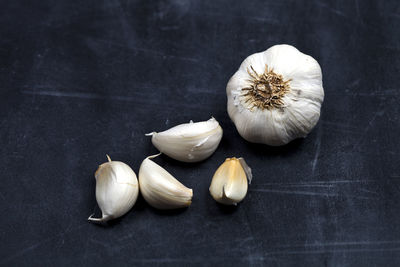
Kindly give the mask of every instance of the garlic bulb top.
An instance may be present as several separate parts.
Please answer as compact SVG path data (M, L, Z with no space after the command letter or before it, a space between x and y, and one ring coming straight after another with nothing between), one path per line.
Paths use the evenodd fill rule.
M160 133L154 132L146 135L152 136L152 143L159 151L174 159L185 162L197 162L205 159L214 153L220 142L223 134L223 132L217 120L211 118L210 120L194 123L192 122L178 125Z
M248 141L276 146L286 144L292 140L300 137L304 137L309 133L319 120L320 110L324 97L321 68L316 60L310 56L302 53L294 47L289 45L275 45L265 51L251 55L242 62L238 71L231 78L226 87L228 101L227 105L228 112L240 135Z
M95 173L96 183L96 198L98 205L102 212L102 218L93 218L91 215L88 219L89 221L98 222L105 222L111 219L114 219L123 215L131 209L137 200L139 189L138 181L136 175L128 165L122 162L117 161L113 161L107 156L109 161L100 165Z

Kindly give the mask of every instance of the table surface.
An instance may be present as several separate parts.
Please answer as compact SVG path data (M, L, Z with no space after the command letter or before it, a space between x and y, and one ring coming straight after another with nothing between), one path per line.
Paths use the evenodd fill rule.
M1 165L0 205L2 212L0 239L0 264L9 266L24 265L176 265L327 266L393 266L400 261L400 161L399 122L400 6L398 1L269 1L124 1L2 1L0 11L0 115ZM246 56L280 43L290 44L317 59L322 68L325 96L320 121L308 137L280 148L248 143L239 136L226 111L226 83ZM205 120L215 117L224 129L224 136L218 149L212 157L200 163L184 164L162 156L154 160L194 191L193 203L189 209L164 212L153 209L140 197L132 210L125 216L107 226L90 224L86 217L97 211L94 172L106 159L105 154L130 165L137 174L142 159L157 152L144 133L163 130L184 122ZM254 177L245 200L235 208L217 205L207 192L212 175L225 158L243 156L252 168Z

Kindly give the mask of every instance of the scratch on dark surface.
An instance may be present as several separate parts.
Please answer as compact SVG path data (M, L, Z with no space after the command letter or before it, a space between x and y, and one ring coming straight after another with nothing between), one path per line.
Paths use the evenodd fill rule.
M241 247L242 247L242 245L250 241L253 241L254 240L254 236L252 234L252 236L242 239L240 239L240 242L238 246Z
M323 120L320 122L326 129L330 130L328 132L336 131L338 132L345 133L358 134L356 135L362 134L362 133L358 127L352 126L345 123L337 122L332 122Z
M254 244L255 242L254 233L252 228L251 225L251 220L249 218L247 213L245 213L246 219L246 224L248 229L250 233L249 240L253 241ZM254 251L249 250L250 246L247 246L248 250L248 253L250 254ZM251 261L251 259L248 260Z
M151 258L134 259L130 259L130 261L140 263L180 263L189 263L193 261L191 259L179 258L171 258L165 257L167 258L155 258L149 259ZM195 262L203 261L203 259L196 259Z
M24 93L22 94L37 95L47 96L64 97L69 97L87 99L104 99L109 98L113 99L116 98L119 100L130 101L134 101L128 97L122 97L108 96L108 97L97 94L90 93L72 92L68 92L48 91L44 90L36 91L32 91L24 90L20 92Z
M92 239L89 239L90 242L101 245L102 246L107 248L111 248L115 247L106 242L103 242L103 241L91 238Z
M378 193L370 190L368 190L364 188L360 188L360 192L361 191L372 194L376 195L380 195Z
M267 255L281 255L302 254L314 254L335 253L346 253L367 252L383 252L400 251L400 247L397 247L393 248L359 248L339 249L329 249L309 250L281 251L276 251L268 252Z
M88 247L89 239L86 239L84 247L84 253L82 257L83 259L87 259L88 255L87 251L88 253Z
M262 256L256 256L250 255L246 257L236 257L238 258L232 257L204 257L198 256L200 257L180 258L165 257L161 258L131 258L130 257L129 262L141 263L145 263L149 264L153 263L157 264L168 263L184 263L191 264L195 263L214 262L221 262L230 261L234 260L238 262L248 262L249 260L254 261L263 261L266 259Z
M337 9L333 8L327 4L322 2L316 2L316 4L322 7L327 9L331 12L339 16L347 18L347 15L341 11Z
M331 122L323 120L320 122L325 125L325 124L329 125L338 126L336 127L350 128L357 129L357 127L351 126L345 123L337 122Z
M128 102L133 102L137 104L141 104L146 105L153 104L158 107L162 107L165 109L169 109L174 108L169 105L161 102L156 99L148 100L150 99L143 99L139 97L128 96L108 95L103 95L91 93L73 92L69 92L65 91L61 92L60 91L40 90L31 91L29 90L22 90L21 93L31 95L35 95L55 97L65 97L85 99L90 99L94 100L98 99L107 100L112 100ZM207 106L196 104L198 105L187 103L181 103L181 106L190 109L195 109L199 110L200 109L207 110ZM220 106L221 110L224 108Z
M311 196L332 197L348 197L356 199L371 199L371 197L363 196L352 194L351 195L334 193L326 192L303 191L299 190L285 190L275 189L254 188L248 190L253 192L272 193L287 194L300 195Z
M363 22L360 11L359 2L358 0L355 0L355 6L357 17L359 20L360 24L363 24Z
M400 247L381 247L383 246L400 244L400 240L385 240L381 241L353 241L331 242L319 242L311 243L307 244L287 245L276 246L275 248L279 248L282 250L269 252L266 254L270 255L307 254L334 253L362 252L376 252L395 251L399 251ZM319 248L317 249L307 250L307 248ZM281 249L286 249L296 249L286 251ZM365 246L363 247L355 247L357 246ZM302 251L301 248L306 248Z
M269 17L250 16L244 17L246 16L241 16L233 15L229 13L209 12L197 12L195 11L191 13L197 14L215 16L219 18L239 19L254 20L252 21L263 22L269 22L273 24L278 24L281 22L277 19Z
M379 182L379 180L371 180L365 179L367 180L338 180L318 181L302 181L298 182L278 183L265 183L259 184L257 185L272 186L276 185L281 186L285 186L289 185L294 186L301 185L305 186L322 185L336 184L347 183L364 183L375 182Z
M361 131L357 131L349 129L346 129L334 127L328 126L329 127L325 127L330 131L326 131L329 132L331 134L336 134L338 132L342 134L343 134L350 135L348 134L355 135L359 135L363 133Z
M29 252L34 250L42 245L47 243L57 238L73 231L79 230L80 229L86 225L86 223L72 229L69 227L64 231L62 233L56 234L56 235L40 241L36 243L24 248L13 254L0 260L0 264L4 264L12 260L24 255Z
M388 89L384 90L378 90L366 93L362 92L354 92L350 95L353 96L371 97L384 96L399 96L399 91L396 89ZM384 48L399 50L400 48L396 47L396 48L394 47L384 46Z
M48 53L48 49L46 49L42 54L40 53L37 54L35 58L35 69L40 69L41 65L43 64L43 60L46 56Z
M251 237L241 238L237 238L233 240L215 240L213 243L214 246L222 246L220 247L226 246L229 244L231 246L231 250L241 250L245 248L254 248L257 243L252 244L254 245L248 244L252 242L250 241L255 241L253 236L249 236ZM209 247L209 244L203 241L203 242L195 244L193 242L189 242L191 243L191 248L196 250L200 250L205 247ZM249 250L248 254L253 253L253 249L249 249ZM152 245L147 246L150 247L154 248L156 246ZM161 245L165 245L165 242L161 243L159 244Z
M27 253L35 249L41 245L46 243L52 240L52 238L48 238L50 239L45 239L45 240L34 244L23 249L18 251L19 252L15 253L12 255L1 260L0 259L0 264L4 264Z
M122 27L126 41L129 47L132 47L135 43L135 37L134 39L135 34L127 18L123 8L122 9L121 4L118 0L114 0L115 6L117 9L117 14L115 14L117 18L119 18L120 23Z
M374 122L378 116L382 116L385 114L385 110L382 106L382 102L379 106L379 110L375 112L371 119L369 121L366 127L364 128L363 133L360 137L358 141L354 146L352 150L352 151L356 151L358 148L362 143L366 135L373 125Z
M316 167L317 167L318 160L320 152L321 146L322 131L322 127L319 127L317 137L316 144L317 142L314 158L312 162L312 175L314 175Z
M349 89L352 89L353 90L359 87L361 79L359 78L357 78L355 79L349 83L346 87ZM350 90L346 90L347 93Z
M137 47L132 47L133 51L134 50L151 53L162 56L166 57L170 57L183 60L195 62L199 62L199 59L190 57L185 57L176 55L168 54L163 53L152 49L149 49Z
M164 31L177 30L181 27L178 25L174 25L172 26L160 26L160 30Z
M102 39L97 38L92 40L95 42L103 43L105 44L118 47L136 52L139 51L167 58L173 58L181 60L195 62L199 62L200 60L201 59L191 57L187 57L176 55L168 54L149 48L138 47L132 44L125 45L117 42L103 39Z
M115 9L116 17L118 17L123 30L126 42L126 45L121 44L116 42L113 42L109 40L99 39L94 40L98 42L103 42L107 44L114 45L124 48L136 51L140 51L154 54L166 57L171 57L175 58L194 62L198 62L199 60L195 58L176 56L178 55L171 55L160 52L153 49L138 47L136 45L135 32L131 25L125 12L121 5L120 0L113 0L114 4L113 6Z
M282 248L286 248L305 247L316 247L337 246L347 246L352 245L350 246L361 245L377 245L396 244L400 244L400 240L379 240L375 241L345 241L325 242L318 242L312 243L300 244L292 245L294 244L286 245L281 245L276 247Z
M281 190L267 189L248 189L251 191L256 192L273 193L290 194L301 195L314 196L333 197L337 197L340 195L333 193L324 193L318 192L300 191Z
M280 187L317 187L326 188L330 188L334 185L330 184L329 185L327 184L290 184L286 185L280 185Z
M377 192L371 191L362 187L361 188L362 184L375 183L381 183L388 180L381 181L383 180L344 180L322 181L297 182L277 183L270 183L256 184L254 188L248 189L251 191L269 193L292 194L310 196L335 197L349 198L358 199L362 200L367 199L379 198L380 196ZM356 190L353 189L350 191L347 190L343 191L342 185L352 184L353 183L359 184ZM291 190L292 187L295 190Z

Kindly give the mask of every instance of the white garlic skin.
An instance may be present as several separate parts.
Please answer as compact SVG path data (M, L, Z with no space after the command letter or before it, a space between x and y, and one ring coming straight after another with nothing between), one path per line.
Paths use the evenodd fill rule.
M209 190L212 197L218 202L225 205L235 205L240 202L244 199L247 193L248 189L248 181L251 182L252 177L251 170L246 163L243 158L234 158L227 158L223 164L222 163L213 176Z
M317 61L312 57L302 53L293 46L283 44L273 46L265 51L251 55L244 60L240 66L239 70L232 76L227 85L227 107L228 113L235 125L240 135L249 142L260 143L275 146L284 145L297 138L304 137L310 132L317 123L319 119L321 106L324 98L324 94L321 69ZM255 108L251 109L251 103L245 103L242 89L249 86L251 77L247 71L252 66L257 73L263 73L266 65L276 73L282 75L285 80L290 80L289 84L290 90L282 99L284 103L284 107L280 109L265 109Z
M196 162L204 160L213 154L217 148L221 140L223 133L223 131L216 119L212 118L207 121L193 123L193 122L178 125L162 132L154 132L147 135L152 135L152 143L159 151L176 160L186 162Z
M148 204L157 209L173 209L187 207L191 204L193 194L193 190L188 188L181 183L163 168L150 159L159 155L147 157L141 164L139 172L139 182L141 194Z
M137 199L139 191L139 185L135 172L126 164L119 161L111 161L109 158L109 162L101 164L95 173L96 183L96 198L98 205L102 212L102 218L93 218L91 215L88 219L89 221L98 222L103 222L120 217L129 211L135 203Z

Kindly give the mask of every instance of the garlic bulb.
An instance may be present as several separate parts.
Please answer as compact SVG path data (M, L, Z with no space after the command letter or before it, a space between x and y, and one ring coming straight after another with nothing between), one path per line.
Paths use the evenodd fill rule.
M213 117L207 121L194 123L191 121L188 123L179 125L162 132L153 132L145 135L152 136L152 143L159 151L174 159L185 162L197 162L205 159L214 153L221 140L223 132L218 122Z
M248 141L276 146L286 144L292 140L301 137L305 137L311 131L318 121L320 116L320 110L324 97L321 68L316 60L310 56L302 53L294 47L289 45L276 45L265 51L251 55L242 62L238 71L232 76L227 85L226 91L228 100L227 107L229 115L241 136Z
M209 189L210 193L214 199L218 202L222 204L229 205L235 205L239 202L243 200L247 193L248 188L247 179L251 184L252 175L251 170L246 163L243 158L234 158L227 158L223 164L218 168L214 175Z
M96 198L98 205L102 212L102 218L93 218L92 215L88 218L89 221L98 222L105 222L111 219L114 219L123 215L129 211L132 208L136 201L139 193L138 182L136 175L132 169L125 163L117 161L111 161L110 157L107 154L108 161L110 161L100 165L95 173L96 183Z
M193 191L182 184L163 168L151 160L152 158L156 157L162 153L147 157L141 164L139 172L139 181L141 194L148 203L155 208L162 209L172 209L190 206L193 194Z

